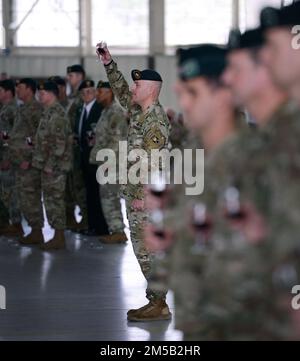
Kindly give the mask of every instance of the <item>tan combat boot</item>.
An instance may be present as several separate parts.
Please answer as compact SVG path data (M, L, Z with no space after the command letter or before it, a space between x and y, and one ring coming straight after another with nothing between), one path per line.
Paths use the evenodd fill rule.
M23 233L23 229L21 223L17 223L15 224L10 224L6 226L3 230L3 235L7 236L8 237L15 237L20 236L18 237L23 237L24 231Z
M43 244L40 248L45 251L52 250L54 250L65 249L66 245L65 246L65 241L64 230L57 230L56 229L54 238L49 241L48 242Z
M149 302L149 304L145 306L133 313L129 313L127 317L129 322L130 321L141 322L146 322L163 320L167 320L171 319L172 314L170 313L169 308L167 304L164 299L154 299Z
M32 232L28 235L27 236L22 238L20 241L21 244L24 245L38 244L42 244L43 242L43 234L41 229L32 229Z
M150 307L151 303L151 301L149 301L149 303L137 309L130 309L127 313L128 318L130 316L132 316L136 314L141 311L142 311L147 308Z
M100 237L100 241L105 244L113 244L126 243L127 241L127 237L125 233L123 232L119 232L121 233L114 233L110 235Z

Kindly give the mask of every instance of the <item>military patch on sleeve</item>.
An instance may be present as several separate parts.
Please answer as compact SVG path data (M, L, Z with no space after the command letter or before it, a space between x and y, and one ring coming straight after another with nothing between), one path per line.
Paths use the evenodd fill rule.
M153 127L155 128L152 128L145 134L144 139L144 144L147 150L148 149L158 149L162 148L165 144L166 142L166 138L158 127Z

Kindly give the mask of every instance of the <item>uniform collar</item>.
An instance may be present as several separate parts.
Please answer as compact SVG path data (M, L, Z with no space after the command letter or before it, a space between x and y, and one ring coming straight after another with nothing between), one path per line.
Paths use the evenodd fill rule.
M158 100L154 102L146 109L145 113L145 117L146 116L151 113L154 108L159 105L160 105L159 101Z

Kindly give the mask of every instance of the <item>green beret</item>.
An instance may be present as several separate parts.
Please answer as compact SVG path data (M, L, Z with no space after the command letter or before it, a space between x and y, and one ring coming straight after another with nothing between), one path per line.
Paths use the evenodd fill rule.
M85 72L82 66L83 65L77 64L70 66L67 67L67 73L72 73L72 72L85 74Z
M38 87L39 90L44 90L50 92L51 92L57 96L58 96L59 92L59 91L58 87L56 83L52 81L47 81L40 83Z
M201 76L208 77L219 77L223 72L226 66L226 49L222 47L212 44L204 44L185 49L181 48L177 50L177 55L178 75L182 80L186 80Z
M298 1L290 5L279 9L271 7L267 7L262 10L260 16L261 28L266 29L276 27L292 27L295 25L300 25L300 2Z
M95 85L94 81L92 80L87 80L89 79L85 80L84 80L79 87L79 91L83 90L82 89L94 87Z
M135 69L133 70L132 70L131 74L133 81L144 80L157 81L162 82L162 79L159 73L154 70L150 69L147 69L142 71Z
M102 88L111 89L110 83L108 82L104 82L100 80L97 85L97 89Z
M59 76L52 76L48 78L48 81L52 81L56 83L57 85L66 86L66 82L65 79Z
M264 44L264 38L262 28L255 28L257 29L247 30L242 35L238 29L233 29L230 33L227 48L228 46L228 51L246 49L262 47Z

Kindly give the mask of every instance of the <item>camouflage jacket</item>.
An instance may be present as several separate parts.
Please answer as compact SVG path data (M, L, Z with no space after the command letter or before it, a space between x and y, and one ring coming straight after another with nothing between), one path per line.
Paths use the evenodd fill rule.
M7 141L2 141L4 140L0 139L0 161L3 160L9 160L9 146L12 128L13 128L16 119L17 109L17 104L15 100L13 100L7 104L3 105L0 111L0 132L7 132L7 134L9 138Z
M68 119L64 110L58 102L56 102L44 110L37 132L35 142L36 146L34 151L32 163L34 167L42 170L47 167L55 171L65 172L70 170L72 161L72 151L73 137Z
M118 69L116 63L112 61L110 64L105 67L110 84L115 95L122 106L129 112L130 118L127 141L128 141L128 155L132 149L133 150L141 149L146 151L148 155L148 165L150 164L149 155L152 149L164 149L168 147L169 139L169 122L163 108L158 101L150 106L144 114L140 106L132 103L132 96L128 84L122 74ZM143 189L143 185L139 184L136 185L128 182L128 184L120 188L124 197L128 199L142 199L144 195ZM127 169L136 162L127 161Z
M34 147L35 146L34 142L42 114L43 110L42 105L34 99L33 100L18 107L18 109L16 121L12 130L11 141L9 147L11 160L15 165L19 166L23 161L27 161L31 163Z
M118 160L119 148L119 141L123 141L127 139L127 130L128 126L126 116L122 108L114 101L109 107L103 109L101 116L96 126L95 133L95 144L91 151L90 156L90 164L101 164L96 161L96 157L99 150L104 149L110 149L114 151L116 156L116 165L120 161ZM111 171L115 171L112 168Z
M65 109L67 113L68 117L70 121L72 131L74 132L76 119L78 110L83 105L83 101L81 98L79 91L76 91L69 95L68 100L68 104L66 108Z

